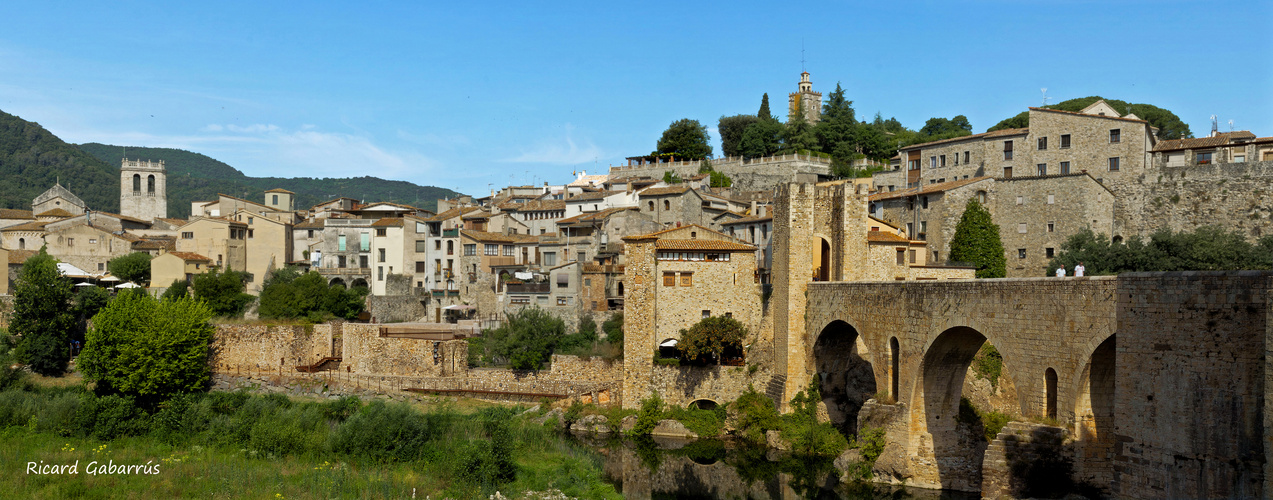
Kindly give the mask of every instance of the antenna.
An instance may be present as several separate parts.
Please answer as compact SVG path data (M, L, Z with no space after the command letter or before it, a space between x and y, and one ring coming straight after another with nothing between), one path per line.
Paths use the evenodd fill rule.
M1228 119L1228 123L1230 130L1230 132L1233 132L1233 128L1234 122L1231 118L1229 121Z
M1210 117L1212 123L1211 136L1214 137L1218 132L1218 123L1217 116L1213 113Z
M801 64L802 66L802 72L806 71L805 66L805 55L804 40L802 36Z
M1047 88L1045 87L1041 88L1042 96L1042 106L1047 107L1049 98L1046 93L1047 92Z

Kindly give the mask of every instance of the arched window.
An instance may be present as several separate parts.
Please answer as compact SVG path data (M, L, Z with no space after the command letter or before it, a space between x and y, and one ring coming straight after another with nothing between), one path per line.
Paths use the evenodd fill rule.
M155 177L153 174L148 176L147 183L147 192L151 194L155 194Z
M894 401L900 400L899 391L899 373L900 363L899 359L900 351L899 340L894 336L890 341L891 367L891 393Z
M19 250L25 249L25 239L23 238L19 238L18 245Z
M141 178L139 174L134 174L133 179L133 192L138 194L141 190Z
M663 202L663 206L664 210L670 210L670 201L668 200L664 200Z
M454 253L454 242L452 241L448 241L447 244L447 255L453 255Z
M651 212L655 210L655 205L654 201L649 201L648 203L648 207Z
M1046 411L1045 416L1050 419L1057 419L1057 375L1055 369L1049 368L1045 371L1046 395Z

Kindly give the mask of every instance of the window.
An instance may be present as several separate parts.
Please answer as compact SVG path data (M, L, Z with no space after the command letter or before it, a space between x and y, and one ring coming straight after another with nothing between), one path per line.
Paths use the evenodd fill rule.
M1012 167L1010 166L1005 166L1003 169L1003 177L1006 178L1011 178L1012 176Z
M1059 147L1063 149L1070 148L1071 144L1071 134L1064 134L1060 136L1060 143Z
M1048 194L1047 197L1047 204L1054 204L1054 194Z
M342 252L346 251L346 235L338 235L338 251Z
M917 251L913 249L909 250L909 263L911 264L915 264L917 260Z
M247 232L247 237L250 239L254 238L254 229L248 229Z
M567 296L559 296L556 298L557 302L556 302L558 306L567 306L571 304L571 297Z
M314 232L312 229L307 231L307 237L308 238L312 239L314 236Z
M277 206L278 204L278 196L279 195L275 194L273 195L272 196L272 204Z
M1022 196L1017 196L1016 199L1016 204L1019 205L1023 205L1024 203L1024 197Z
M1004 160L1013 160L1013 141L1004 141Z
M663 203L663 208L665 211L670 210L670 201L668 200L664 200Z
M937 166L937 157L935 156L931 156L930 159L930 168L936 168Z
M514 251L515 247L512 245L503 245L503 256L510 257L515 255Z
M339 268L343 268L347 267L347 263L346 256L344 255L339 255L338 258L338 266Z
M970 163L970 154L969 150L964 152L964 157L963 162L966 164Z
M569 274L564 272L556 274L556 280L557 288L569 288Z
M447 241L447 255L453 255L454 253L454 242L452 241Z
M663 272L663 286L675 286L676 282L676 277L675 273L669 272Z
M386 249L382 248L381 248L379 249L378 250L378 262L382 262L381 263L385 262L386 258Z
M555 252L544 252L543 255L544 265L549 266L555 266L557 261Z
M1025 259L1026 257L1026 249L1022 248L1018 250L1018 258L1021 259Z
M907 222L907 237L911 236L915 234L914 229L914 223Z
M1121 129L1112 129L1109 131L1110 143L1121 143Z
M1024 223L1019 223L1018 228L1018 233L1022 234L1027 233L1027 223L1022 222Z
M701 312L703 320L704 319L708 318L712 315L710 310L702 310Z
M945 167L946 165L946 155L940 155L940 167Z
M1196 164L1208 164L1212 163L1213 153L1214 152L1209 151L1197 153L1196 158Z
M441 248L442 241L440 240L436 240L435 243L435 250L441 251L442 247ZM423 243L421 242L420 241L417 245L418 249L419 247L419 243ZM417 250L420 251L425 251L423 250Z
M499 245L495 244L484 244L484 250L483 255L488 256L499 256Z
M139 174L134 174L133 179L133 192L138 194L141 190L141 183L140 179L141 179Z
M933 262L935 263L940 262L939 256L939 252L937 251L933 251Z
M464 244L464 256L476 256L476 244Z
M905 249L896 249L896 264L900 266L901 265L905 265Z
M253 224L254 222L254 218L252 217L248 217L248 224Z
M427 252L427 244L426 240L415 240L415 252ZM440 241L438 242L440 247Z
M921 205L923 209L928 209L929 200L929 196L923 196L921 199Z
M684 287L688 287L693 285L693 281L692 279L693 273L685 272L680 274L680 286Z
M384 279L384 268L383 266L379 266L377 267L378 275L377 280L379 281L383 281Z
M366 232L362 232L360 235L360 251L366 252L370 251L370 234Z
M591 287L591 278L585 278L584 281L584 286L587 287Z
M1245 154L1235 154L1233 157L1233 162L1236 163L1244 163L1245 161Z
M654 211L655 210L655 206L654 201L649 201L648 204L648 208L650 211Z
M980 190L975 193L975 196L978 202L979 203L984 205L987 200L987 192L983 190Z
M74 238L67 238L67 246L69 247L74 245Z
M1040 150L1046 150L1047 148L1047 137L1042 137L1037 139L1037 149Z
M426 273L426 261L416 261L415 264L415 273Z
M376 231L376 236L380 237L384 237L387 236L387 228L377 228Z
M927 225L926 221L920 221L920 230L919 232L921 235L926 233L927 231Z
M1037 175L1042 176L1048 175L1047 174L1047 167L1046 163L1039 163L1041 164L1037 164Z
M1061 161L1060 164L1060 175L1068 175L1070 172L1070 161Z
M98 269L99 271L103 271L105 268L105 263L98 262L100 263L96 264L98 265Z
M194 239L194 233L192 232L182 232L182 239Z
M1114 157L1108 159L1109 165L1109 171L1118 171L1120 168L1120 157Z
M364 255L360 255L359 258L360 268L369 268L368 260L368 256Z
M1048 247L1050 248L1045 248L1045 256L1050 259L1054 257L1055 251L1054 253L1054 248Z
M957 166L959 165L960 156L957 152L953 155L953 160L952 160L954 165Z
M1055 223L1053 222L1048 222L1047 225L1047 232L1054 232L1055 228Z

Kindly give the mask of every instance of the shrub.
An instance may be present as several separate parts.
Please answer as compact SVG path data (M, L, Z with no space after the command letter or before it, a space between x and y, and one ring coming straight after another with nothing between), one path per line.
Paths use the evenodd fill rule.
M188 297L189 295L189 285L185 279L175 279L169 286L161 296L161 300L168 301Z
M656 390L650 397L642 400L640 409L637 414L637 420L631 432L632 435L649 435L653 429L662 418L663 412L663 401Z
M135 252L113 258L107 264L107 268L112 275L126 282L133 282L144 286L149 284L151 276L151 262L152 256L146 252Z
M521 310L509 316L506 322L497 328L483 331L483 341L475 343L470 340L470 353L477 351L479 364L488 365L501 365L507 363L514 369L539 369L550 357L565 335L565 322L537 306Z
M757 392L753 386L749 385L747 390L731 405L737 411L738 417L736 432L739 436L755 444L762 444L766 442L766 431L780 429L782 424L779 414L772 400L766 396Z
M850 445L846 439L831 423L818 423L817 418L817 403L821 401L817 378L815 376L806 390L798 392L791 402L793 413L784 416L783 437L791 442L793 454L812 457L836 457Z
M602 329L605 333L607 342L621 346L623 345L623 330L624 320L623 313L619 312L614 314L602 324Z
M354 319L363 311L367 289L362 287L349 289L339 286L331 285L318 273L313 271L302 274L296 267L288 267L272 272L263 285L260 300L259 312L262 318L303 318L313 322L320 322L335 317Z
M431 426L427 418L404 403L387 404L378 400L365 406L337 427L331 436L331 449L336 452L383 462L408 462L424 457L430 441L439 434L440 429Z
M853 464L848 472L853 477L860 480L866 480L870 478L872 469L876 461L882 453L887 444L885 431L881 428L865 427L854 440L850 447L858 449L862 458L857 464Z
M159 302L144 294L121 294L95 317L94 328L89 333L80 360L87 380L97 381L102 392L116 391L157 402L177 394L205 390L210 379L208 363L209 348L214 329L208 322L211 314L205 304L189 298Z
M716 437L721 433L726 417L726 408L723 404L711 410L695 408L670 407L665 414L665 418L675 419L697 434L702 438Z
M1002 356L992 344L985 342L981 347L975 356L973 362L974 373L980 377L990 381L993 387L997 387L1002 371Z
M728 348L741 349L747 330L740 322L730 317L718 316L712 316L703 319L689 328L680 331L681 338L677 346L684 354L687 360L694 360L699 361L714 357L719 362L724 350Z
M254 297L244 293L245 273L228 270L220 272L215 269L208 273L195 276L193 280L193 289L196 297L207 304L208 308L214 316L239 316Z
M976 278L1003 278L1006 274L1006 260L998 226L992 221L990 213L974 198L970 198L950 243L950 257L951 261L971 263L977 267Z
M144 434L150 430L150 417L143 409L137 406L133 398L119 395L97 396L87 393L82 396L76 415L75 424L80 434L102 440L109 440L125 436L134 436Z
M470 448L470 450L459 463L458 475L474 484L482 486L484 490L513 481L516 477L517 468L513 458L514 441L508 424L513 415L509 408L485 408L479 414L485 436L489 441Z

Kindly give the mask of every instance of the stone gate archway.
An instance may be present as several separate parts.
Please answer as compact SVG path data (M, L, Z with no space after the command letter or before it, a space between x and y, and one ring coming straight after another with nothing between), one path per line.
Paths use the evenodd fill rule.
M877 387L872 366L865 343L855 328L843 321L836 320L826 326L816 339L813 351L816 374L819 378L822 399L832 423L846 435L856 434L857 416L864 402L876 393Z

